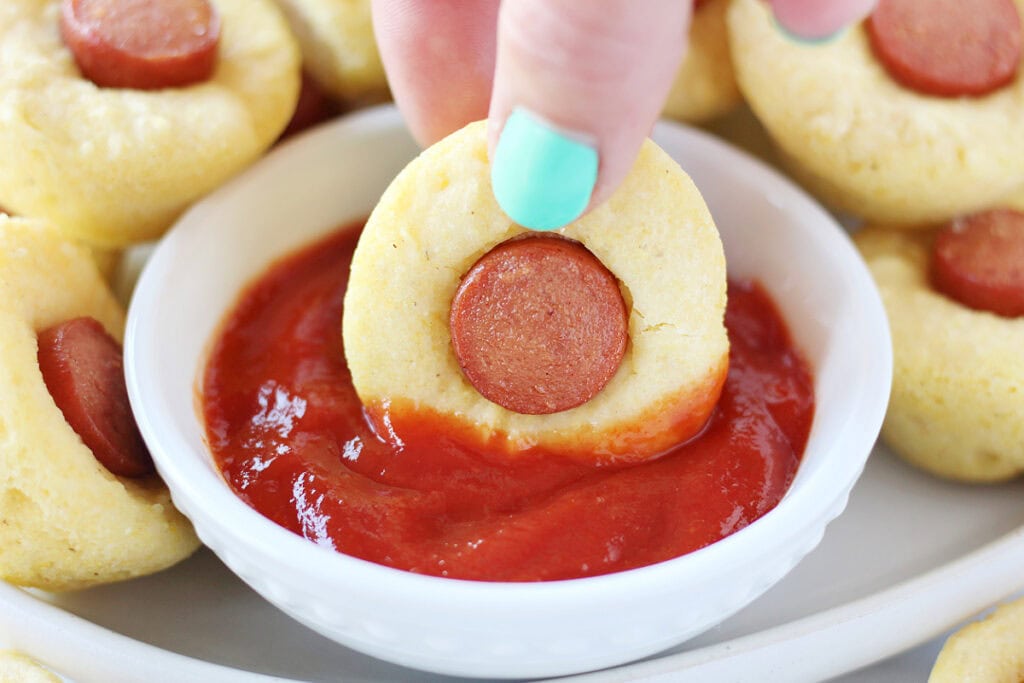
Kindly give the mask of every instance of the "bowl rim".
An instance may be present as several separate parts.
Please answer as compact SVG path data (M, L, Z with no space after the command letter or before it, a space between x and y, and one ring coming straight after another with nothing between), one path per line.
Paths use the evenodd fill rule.
M253 174L284 173L308 152L333 136L358 136L373 132L406 135L402 118L393 106L386 105L353 113L300 135L283 145L186 212L156 248L141 275L129 308L125 338L125 371L131 405L160 475L171 490L173 502L203 531L210 527L261 556L265 562L285 565L310 586L342 577L365 590L377 585L396 600L423 595L426 590L437 600L472 597L476 609L500 606L510 610L530 611L541 605L557 608L595 594L635 598L641 594L660 595L667 580L679 582L681 573L700 576L760 559L787 539L801 535L845 495L862 470L881 427L890 388L892 357L887 319L875 284L848 236L824 209L775 169L703 131L668 122L657 123L653 137L682 136L710 154L719 155L732 171L756 176L782 201L794 203L811 213L817 226L812 240L827 242L829 255L852 280L854 312L877 333L848 346L876 372L858 373L848 387L856 409L846 415L822 457L831 463L801 480L800 489L814 492L794 502L797 478L774 508L744 528L704 548L659 563L598 576L550 581L526 582L477 581L424 575L381 565L317 545L277 525L243 502L228 486L206 451L197 457L179 457L175 453L194 450L155 410L154 395L160 390L144 381L140 354L158 313L153 303L164 283L175 281L164 274L178 243L190 240L202 224L203 206L234 196ZM773 539L764 553L751 555L746 547L758 537ZM841 444L843 451L855 450L857 457L837 458L832 454ZM201 374L208 356L204 351L196 375ZM244 527L252 532L235 533Z

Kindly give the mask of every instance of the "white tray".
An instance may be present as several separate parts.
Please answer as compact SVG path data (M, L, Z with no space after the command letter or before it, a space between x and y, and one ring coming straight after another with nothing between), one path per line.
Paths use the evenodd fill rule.
M648 661L571 679L590 682L633 681L816 681L851 671L931 639L966 618L1024 586L1024 480L1000 486L964 486L939 481L910 468L878 446L843 515L830 526L821 545L784 580L755 603L709 633ZM19 590L0 583L0 645L24 650L77 683L114 683L118 681L240 683L287 679L307 681L443 681L448 679L395 667L338 646L290 620L255 594L206 551L156 576L67 595L50 595Z

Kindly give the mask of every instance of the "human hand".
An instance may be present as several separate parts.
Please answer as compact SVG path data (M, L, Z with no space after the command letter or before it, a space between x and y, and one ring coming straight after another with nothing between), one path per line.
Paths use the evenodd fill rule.
M628 172L641 145L659 115L684 52L693 3L682 0L373 0L375 31L394 96L418 142L426 146L473 120L488 117L493 190L504 211L516 222L530 229L559 229L609 197ZM811 41L824 39L866 15L878 0L771 0L777 20L788 34Z

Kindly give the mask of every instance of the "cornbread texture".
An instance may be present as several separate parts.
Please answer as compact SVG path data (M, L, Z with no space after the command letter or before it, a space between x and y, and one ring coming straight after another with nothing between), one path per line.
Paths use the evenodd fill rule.
M151 91L98 87L81 75L59 32L60 0L7 0L0 4L0 177L0 204L16 214L45 219L77 240L101 247L115 247L158 237L189 204L220 185L263 153L284 129L294 109L299 91L299 53L285 20L271 0L211 0L222 21L217 67L210 80L186 87Z
M513 452L537 445L559 447L603 459L637 459L661 452L700 428L718 397L727 367L728 341L723 319L727 294L724 252L712 218L696 187L678 165L652 142L646 141L627 179L612 198L560 232L582 243L618 278L629 312L629 344L617 373L592 400L574 409L547 415L518 415L484 399L462 375L451 345L449 327L450 303L464 273L494 246L526 231L506 217L492 194L484 123L476 122L427 149L394 180L371 215L355 252L344 308L343 330L347 359L357 393L369 409L406 404L466 422L489 440Z
M124 325L123 314L86 250L65 240L43 224L0 216L0 578L15 584L53 590L74 589L133 577L162 569L190 555L199 546L190 524L172 505L167 489L156 475L137 480L118 478L101 465L66 421L46 388L37 360L37 332L78 316L92 316L120 341Z
M937 222L992 206L1024 182L1024 79L1020 76L1008 86L982 98L946 98L923 95L894 82L874 54L863 24L856 25L833 41L823 44L801 44L786 37L775 27L766 3L756 0L734 0L727 15L734 67L742 92L779 147L781 158L794 177L834 208L878 223L913 224ZM1015 1L1024 15L1024 0Z
M914 464L937 475L956 480L982 482L1010 479L1024 470L1024 318L1009 318L971 309L934 290L929 282L928 265L934 231L867 227L854 238L874 277L888 314L894 349L894 374L892 394L881 435L894 451Z
M941 650L928 679L928 683L1017 683L1024 679L1024 649L1020 646L1024 639L1024 599L1019 599L1000 607L985 619L967 625L949 637Z

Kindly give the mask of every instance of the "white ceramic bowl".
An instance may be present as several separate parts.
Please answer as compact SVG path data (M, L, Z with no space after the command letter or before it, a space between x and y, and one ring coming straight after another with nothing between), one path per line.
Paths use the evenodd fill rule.
M200 537L230 568L267 599L304 624L349 647L403 665L456 675L530 678L591 670L643 657L682 642L728 617L774 584L819 542L828 522L841 512L879 431L889 391L891 356L887 322L871 279L847 237L828 214L782 176L706 134L667 123L658 126L653 137L688 170L704 194L722 234L732 275L759 279L777 301L797 343L814 368L817 409L808 446L792 486L778 506L752 525L700 551L652 566L594 578L525 584L474 582L415 575L332 552L280 528L248 507L226 486L207 451L195 391L211 339L241 289L277 258L313 241L335 227L367 215L390 180L418 151L394 109L381 108L352 115L286 144L188 212L157 249L141 277L129 313L125 352L129 394L144 436L178 507L193 521Z

